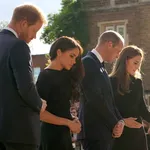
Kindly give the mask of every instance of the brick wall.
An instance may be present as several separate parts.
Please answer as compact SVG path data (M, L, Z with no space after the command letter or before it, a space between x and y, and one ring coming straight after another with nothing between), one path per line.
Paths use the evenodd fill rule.
M144 84L146 89L150 90L150 79L149 81L150 75L150 19L147 18L150 18L150 4L148 5L144 5L139 8L140 14L141 15L137 16L139 19L139 36L136 37L139 39L139 46L143 48L146 54L145 57L145 61L143 66L144 78Z
M121 4L126 4L139 2L139 0L115 0L115 3L116 5Z
M87 7L87 10L90 6L90 8L94 8L98 6L99 7L108 7L110 4L110 0L84 0L86 1L83 0L84 8L86 9Z
M150 79L149 81L150 73L150 18L150 0L149 2L143 3L138 3L137 5L123 6L118 8L118 7L109 8L105 9L100 9L100 7L96 6L98 8L86 10L86 12L88 20L89 33L90 37L90 41L87 49L90 50L95 47L98 38L100 33L100 30L98 26L98 22L112 21L119 20L128 20L127 27L127 32L128 36L129 44L134 44L140 47L145 51L146 55L145 61L142 67L142 70L144 74L144 84L145 90L150 90ZM110 71L110 65L108 68L109 68ZM135 0L131 0L132 2Z
M33 67L33 68L38 67L40 67L42 71L46 66L47 60L45 56L45 54L41 54L43 55L32 55Z
M90 9L88 8L93 9L100 8L101 6L101 8L105 7L109 7L113 5L117 5L115 6L119 5L123 5L126 4L126 5L130 4L128 5L132 4L136 4L137 2L137 4L141 2L143 0L81 0L83 4L84 9ZM147 1L149 0L145 0Z

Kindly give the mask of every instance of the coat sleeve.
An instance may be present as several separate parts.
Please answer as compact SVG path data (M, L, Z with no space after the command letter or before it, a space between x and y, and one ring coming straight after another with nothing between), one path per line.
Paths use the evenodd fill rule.
M42 103L40 98L35 87L33 79L32 69L31 64L31 60L30 51L28 45L23 41L18 41L14 46L11 51L10 54L10 66L12 70L17 87L17 89L22 99L26 105L32 109L34 110L32 111L40 112L41 107Z
M111 86L112 90L113 100L114 110L116 113L116 115L119 120L123 120L123 119L116 105L115 99L115 95L117 88L117 79L115 78L110 77Z
M44 69L41 73L40 71L40 73L37 80L36 85L39 96L43 99L47 101L49 98L49 92L52 90L53 86L53 77L48 74L47 73ZM49 78L51 78L51 81L49 81Z

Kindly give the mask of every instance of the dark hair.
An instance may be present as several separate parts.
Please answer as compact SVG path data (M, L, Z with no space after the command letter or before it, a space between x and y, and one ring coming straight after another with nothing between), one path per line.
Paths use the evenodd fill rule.
M110 76L115 77L116 77L118 82L117 83L118 92L123 95L124 94L127 92L129 92L130 88L129 90L129 86L131 79L130 81L130 77L126 70L126 61L129 59L131 59L137 56L141 56L143 61L144 56L144 52L139 47L132 45L128 45L130 46L125 47L120 54L119 58L116 61L113 67L113 69L110 75ZM136 78L141 78L141 75L140 70L141 66L140 66L138 71L136 72L135 77Z
M76 64L71 68L70 72L72 88L72 96L71 100L74 104L74 102L79 100L80 92L80 83L84 75L84 70L83 65L81 59L81 54L83 53L83 49L79 43L78 41L73 38L65 36L63 36L59 38L52 44L49 54L50 58L51 61L55 59L57 56L57 51L58 49L62 51L60 52L63 52L71 50L75 48L78 48L79 50L79 55L76 59Z
M21 5L15 8L13 13L12 20L12 21L17 22L23 20L27 20L28 24L31 25L35 24L37 21L40 21L45 24L46 22L46 20L43 14L39 8L33 5L29 4L23 4L25 5Z
M124 40L122 36L117 32L112 30L108 30L108 31L103 32L100 36L98 40L98 43L101 44L105 43L106 42L110 42L111 41L113 45L113 47L114 47L119 44L120 40L124 45Z

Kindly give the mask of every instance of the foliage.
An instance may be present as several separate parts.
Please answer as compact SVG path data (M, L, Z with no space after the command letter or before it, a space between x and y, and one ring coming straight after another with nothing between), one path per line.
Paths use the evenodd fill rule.
M81 44L84 48L87 45L88 41L88 32L86 20L85 14L82 10L82 5L81 0L62 0L62 4L61 2L62 7L59 13L55 14L49 14L48 17L48 26L44 28L44 31L41 38L44 39L45 43L47 43L51 44L54 40L61 36L68 36L73 37L81 42Z
M8 23L7 21L0 21L0 31L9 24Z
M45 57L47 61L45 65L47 66L51 63L50 59L49 54L45 54Z

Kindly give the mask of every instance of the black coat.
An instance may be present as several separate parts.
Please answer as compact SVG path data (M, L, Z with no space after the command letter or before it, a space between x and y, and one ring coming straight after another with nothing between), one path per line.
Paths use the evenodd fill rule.
M138 119L135 121L142 123L142 119L146 120L146 121L150 122L150 113L147 109L143 98L143 90L142 81L141 79L137 79L132 76L130 76L131 80L131 82L129 86L129 92L123 93L125 94L120 94L118 91L118 80L116 77L112 77L110 78L113 89L114 96L116 105L123 118L133 117ZM145 132L143 127L136 129L138 128L129 128L125 126L123 133L120 138L115 139L114 143L113 150L147 150L147 145Z
M0 141L4 141L8 142L28 144L34 144L39 145L40 141L40 121L39 114L41 106L41 100L36 90L33 80L31 62L30 50L27 44L23 41L17 38L13 33L8 30L3 29L0 33Z
M103 66L97 58L92 52L90 52L82 59L85 70L85 76L83 80L82 85L83 94L80 107L79 110L79 118L82 124L82 128L83 128L81 132L78 136L78 139L83 139L85 138L91 140L98 140L103 139L107 142L104 144L111 142L112 142L112 131L117 122L122 119L122 118L116 107L114 103L113 95L111 85L107 73L103 67ZM100 143L103 144L105 143Z

